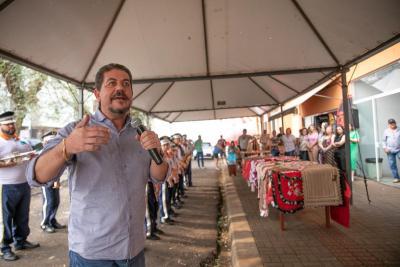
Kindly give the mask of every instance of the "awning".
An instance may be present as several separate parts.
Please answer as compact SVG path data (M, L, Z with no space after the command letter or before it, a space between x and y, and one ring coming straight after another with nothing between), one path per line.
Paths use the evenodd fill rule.
M261 115L277 106L313 89L338 73L340 69L348 67L400 40L400 21L399 17L400 1L396 0L279 0L251 0L247 1L231 0L62 0L0 0L0 56L9 59L86 88L93 85L95 73L100 66L112 62L117 62L125 65L132 70L134 77L134 92L136 96L133 107L168 121L200 120Z

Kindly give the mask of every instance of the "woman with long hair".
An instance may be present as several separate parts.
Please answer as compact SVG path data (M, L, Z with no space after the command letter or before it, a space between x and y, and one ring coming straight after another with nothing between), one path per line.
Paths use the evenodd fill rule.
M333 145L335 136L333 134L332 126L327 126L324 133L320 139L319 142L319 147L321 154L321 163L324 164L329 164L333 166L336 166L336 164L334 156L334 152L335 148Z
M345 138L344 129L342 126L338 125L336 128L336 134L334 140L334 146L336 149L334 153L334 156L337 166L341 171L346 172L345 152Z
M360 137L358 132L351 123L350 125L349 123L350 134L349 132L350 144L350 148L351 168L351 178L353 182L354 180L354 173L357 167L358 153L358 144L360 141Z
M307 128L304 128L300 130L299 145L299 158L302 160L309 160L308 151L308 146L309 142L308 141L308 132Z
M309 160L311 161L318 162L318 132L314 125L310 125L308 131L308 150Z

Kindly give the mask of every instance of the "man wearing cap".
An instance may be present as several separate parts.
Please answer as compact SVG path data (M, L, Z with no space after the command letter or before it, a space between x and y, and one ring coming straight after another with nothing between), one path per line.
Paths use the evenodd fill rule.
M43 201L41 226L42 230L46 233L54 233L58 229L63 229L67 227L61 224L56 220L56 216L57 212L60 202L60 194L59 190L60 186L59 178L55 181L42 187ZM42 137L43 144L45 145L58 134L53 130L45 133Z
M17 260L19 257L12 252L10 244L14 242L14 246L15 250L38 248L39 244L26 241L30 232L29 225L29 213L31 194L31 190L29 185L26 180L25 171L27 165L27 161L17 162L13 160L0 160L0 173L1 195L1 212L2 218L3 236L1 244L2 259L9 261ZM10 111L0 114L0 159L21 153L33 151L30 145L19 140L16 134L14 112Z
M179 172L178 170L179 181L175 198L174 205L175 207L179 209L184 202L180 199L183 198L185 194L184 185L184 178L186 167L187 167L186 162L185 151L181 143L182 141L182 135L178 133L177 133L172 136L173 141L176 146L177 150L177 157L179 161Z
M394 119L389 119L388 122L388 128L384 130L383 139L383 148L385 152L387 155L390 169L394 178L393 183L400 183L400 179L397 166L397 159L395 158L400 158L400 131L398 128Z
M187 178L186 185L190 187L194 186L193 185L192 178L192 168L191 163L194 147L193 143L189 140L187 139L187 135L183 135L183 139L182 144L184 148L185 154L185 158L186 164L185 177Z
M80 121L73 122L58 131L57 136L48 142L40 156L30 162L27 171L29 182L33 185L40 186L56 180L67 167L69 171L70 213L68 226L69 252L70 266L145 266L144 248L145 238L144 230L145 210L145 190L149 177L155 182L162 182L165 178L168 166L164 161L159 165L151 158L147 150L154 149L160 151L160 142L155 132L145 130L138 136L138 128L131 124L132 120L129 114L133 97L131 72L123 65L111 63L100 68L96 74L94 94L100 107L94 114L87 115Z
M160 222L163 223L172 224L173 222L170 215L171 206L170 190L168 189L174 187L174 176L177 176L177 165L174 160L173 155L171 149L171 141L168 136L164 136L160 138L164 160L168 163L169 166L167 174L167 179L162 183L161 188L159 195Z

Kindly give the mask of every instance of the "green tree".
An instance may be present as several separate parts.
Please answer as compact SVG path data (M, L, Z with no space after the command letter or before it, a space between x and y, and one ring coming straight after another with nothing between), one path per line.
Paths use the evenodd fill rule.
M2 78L5 84L6 89L10 96L16 116L16 126L18 131L21 129L22 123L27 113L31 109L37 105L38 101L36 95L42 88L47 78L47 76L36 71L24 67L6 60L0 59L0 78Z

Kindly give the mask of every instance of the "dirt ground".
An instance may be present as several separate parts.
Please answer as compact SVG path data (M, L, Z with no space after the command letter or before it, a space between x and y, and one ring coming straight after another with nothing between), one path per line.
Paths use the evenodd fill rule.
M175 225L163 225L159 227L165 232L159 241L147 241L145 249L146 266L200 266L208 258L213 258L217 247L217 213L219 196L218 179L219 172L212 168L211 162L206 162L207 169L198 169L193 163L193 180L194 186L187 190L188 197L185 201L184 208L177 210L178 214ZM34 250L16 251L20 259L14 262L7 262L0 259L0 266L33 266L37 267L54 266L68 266L68 255L67 230L62 230L52 234L46 234L40 228L42 198L40 189L34 187L32 194L30 220L31 233L28 240L40 243L41 247ZM61 189L61 204L57 216L60 223L67 224L69 213L69 200L67 184L65 180ZM215 266L224 266L219 263Z

